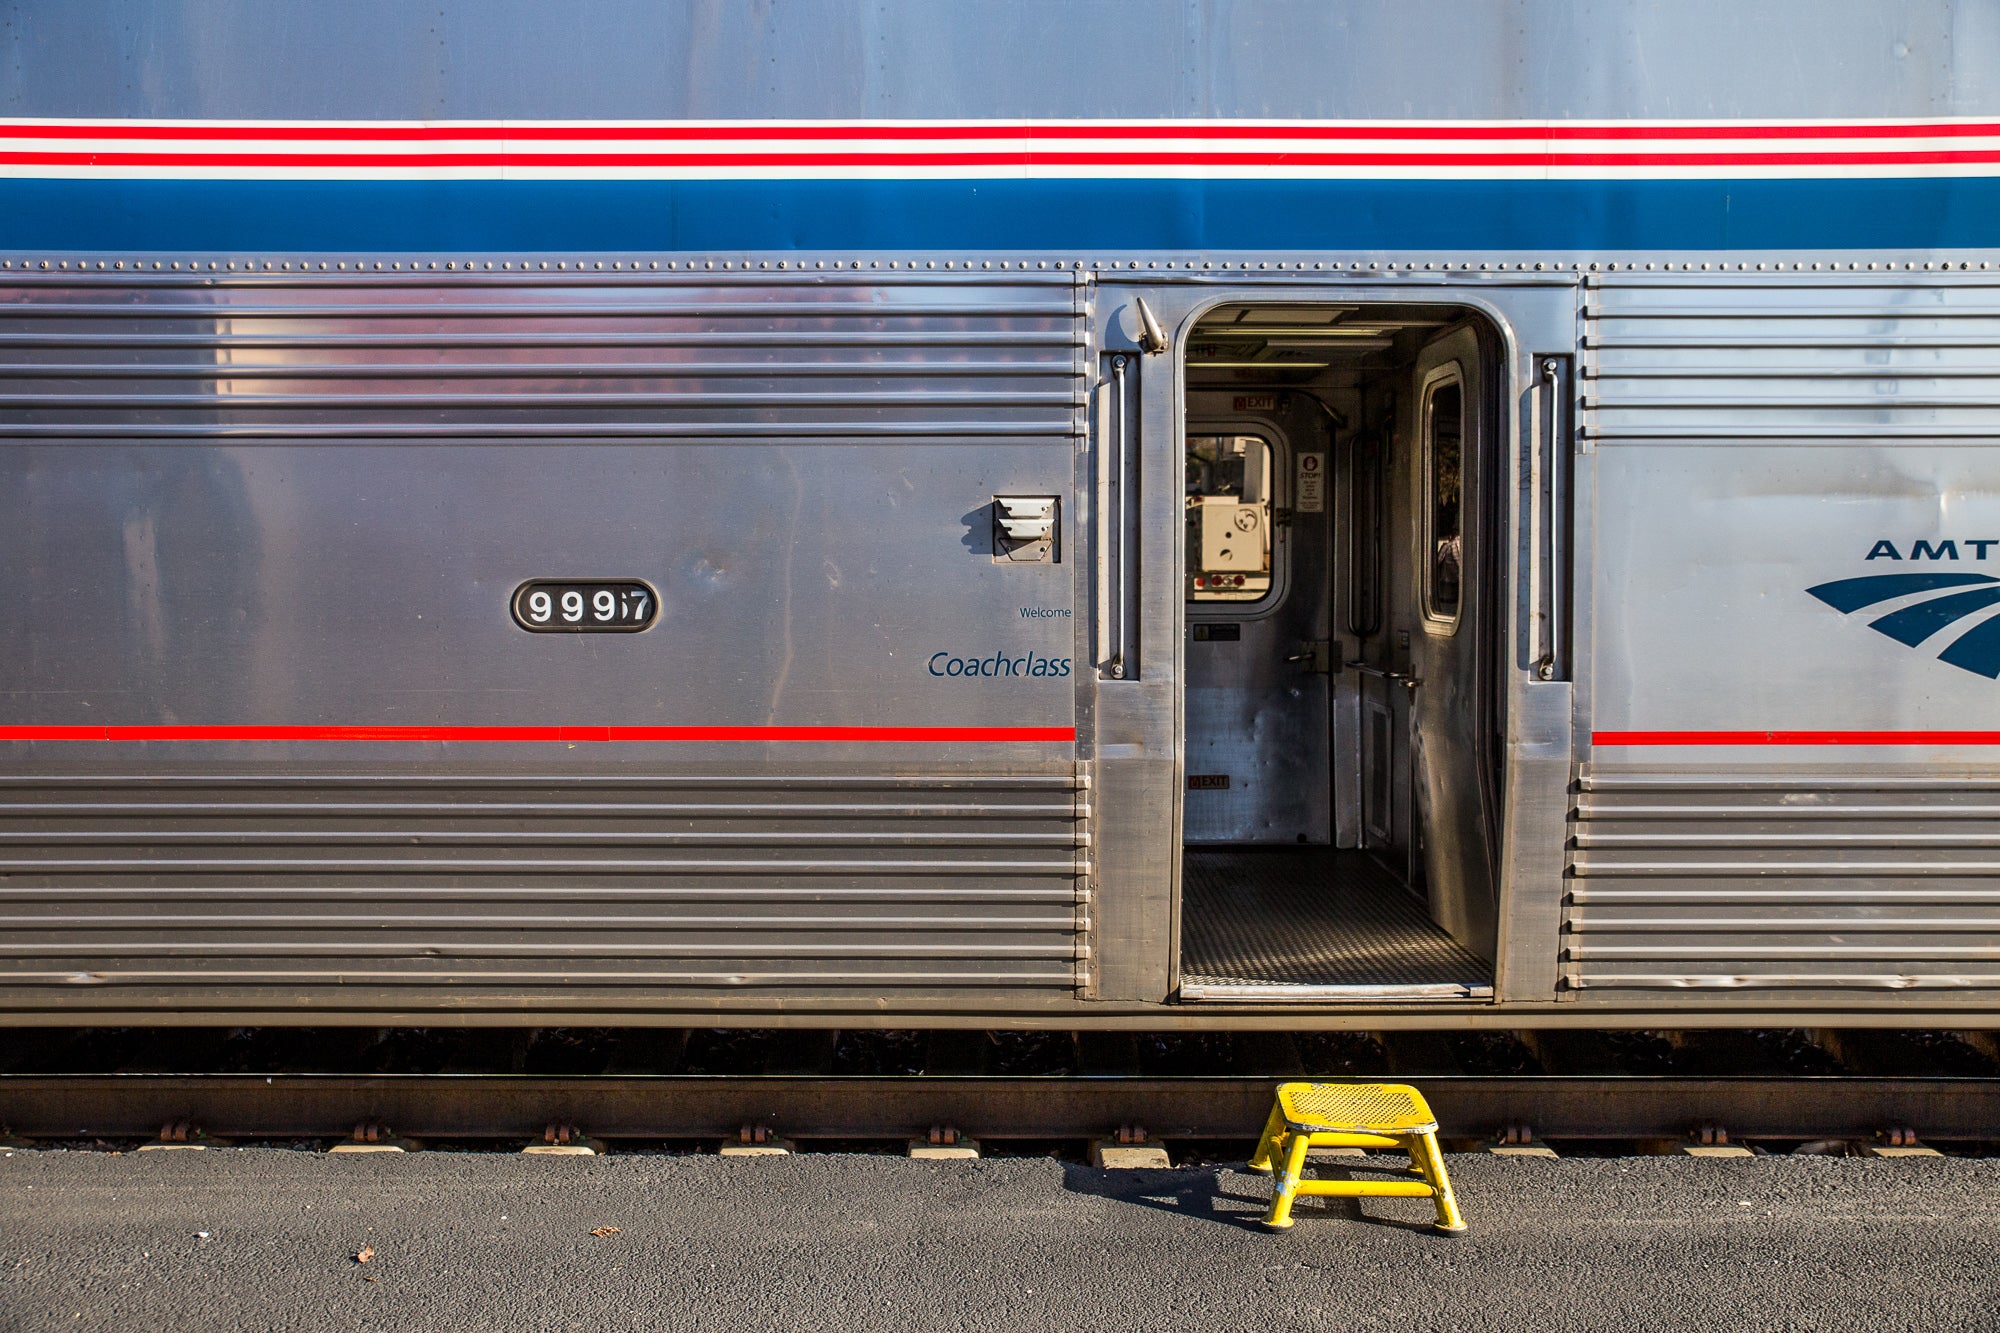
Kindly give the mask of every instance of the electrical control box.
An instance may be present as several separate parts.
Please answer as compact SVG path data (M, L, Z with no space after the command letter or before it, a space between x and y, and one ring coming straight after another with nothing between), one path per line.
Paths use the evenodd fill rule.
M1263 516L1264 505L1224 497L1204 497L1199 502L1199 527L1201 566L1204 572L1265 572L1268 566L1268 525Z
M1269 594L1272 583L1272 523L1270 446L1255 436L1193 436L1187 442L1187 576L1190 601L1256 601Z

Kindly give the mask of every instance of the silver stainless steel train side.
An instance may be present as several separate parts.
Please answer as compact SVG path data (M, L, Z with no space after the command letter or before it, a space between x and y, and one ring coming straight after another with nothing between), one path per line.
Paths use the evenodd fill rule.
M1147 3L690 5L346 4L22 2L0 45L0 1024L529 1023L1136 1027L2000 1024L2000 10L1993 4Z

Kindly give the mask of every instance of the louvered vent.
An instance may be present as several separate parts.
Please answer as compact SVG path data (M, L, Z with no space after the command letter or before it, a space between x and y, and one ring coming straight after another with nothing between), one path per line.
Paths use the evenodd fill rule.
M1939 779L1702 778L1682 775L1585 775L1578 794L1563 940L1565 984L1587 992L1627 990L1935 991L1990 995L2000 987L2000 783Z
M67 1003L139 1007L171 996L182 1007L288 1008L345 994L349 1006L436 1005L448 987L457 1005L538 999L551 1007L603 1006L691 993L874 1000L958 992L1072 992L1082 971L1087 795L1074 775L894 779L812 776L667 780L298 780L12 781L0 786L0 992L14 1008Z
M1711 275L1627 273L1589 276L1587 283L1582 437L1594 441L1786 442L1993 439L2000 424L2000 280L1986 275L1798 271L1784 273Z
M0 405L10 437L25 439L643 439L648 440L1001 439L1072 434L1079 390L1074 284L1068 276L1019 274L1004 280L850 274L697 276L660 274L334 274L203 277L117 274L19 285L0 303Z

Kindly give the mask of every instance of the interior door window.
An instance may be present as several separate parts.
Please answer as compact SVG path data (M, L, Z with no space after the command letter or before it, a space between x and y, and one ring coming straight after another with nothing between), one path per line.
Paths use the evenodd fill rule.
M1426 502L1424 592L1424 612L1429 620L1454 631L1460 615L1464 569L1462 488L1463 484L1463 387L1455 371L1427 387L1423 405L1424 453Z
M1272 587L1272 449L1261 437L1238 435L1188 436L1185 459L1186 548L1187 599L1192 602L1256 602L1268 596Z

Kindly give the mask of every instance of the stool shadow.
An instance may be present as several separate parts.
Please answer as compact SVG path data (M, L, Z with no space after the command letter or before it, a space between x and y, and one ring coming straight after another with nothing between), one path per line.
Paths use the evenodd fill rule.
M1157 1170L1104 1170L1074 1163L1064 1163L1064 1187L1067 1191L1108 1199L1245 1230L1256 1230L1269 1204L1269 1194L1232 1192L1224 1187L1223 1172L1211 1167L1188 1167ZM1241 1209L1219 1207L1225 1204L1244 1205Z
M1261 1223L1270 1205L1269 1179L1228 1167L1185 1167L1160 1170L1105 1170L1074 1163L1063 1163L1065 1190L1263 1234ZM1368 1215L1362 1208L1363 1200L1299 1195L1294 1201L1294 1217L1304 1221L1321 1216L1427 1235L1434 1234L1430 1221L1412 1221ZM1219 1207L1226 1204L1247 1205L1242 1209ZM1225 1188L1241 1182L1245 1189Z

